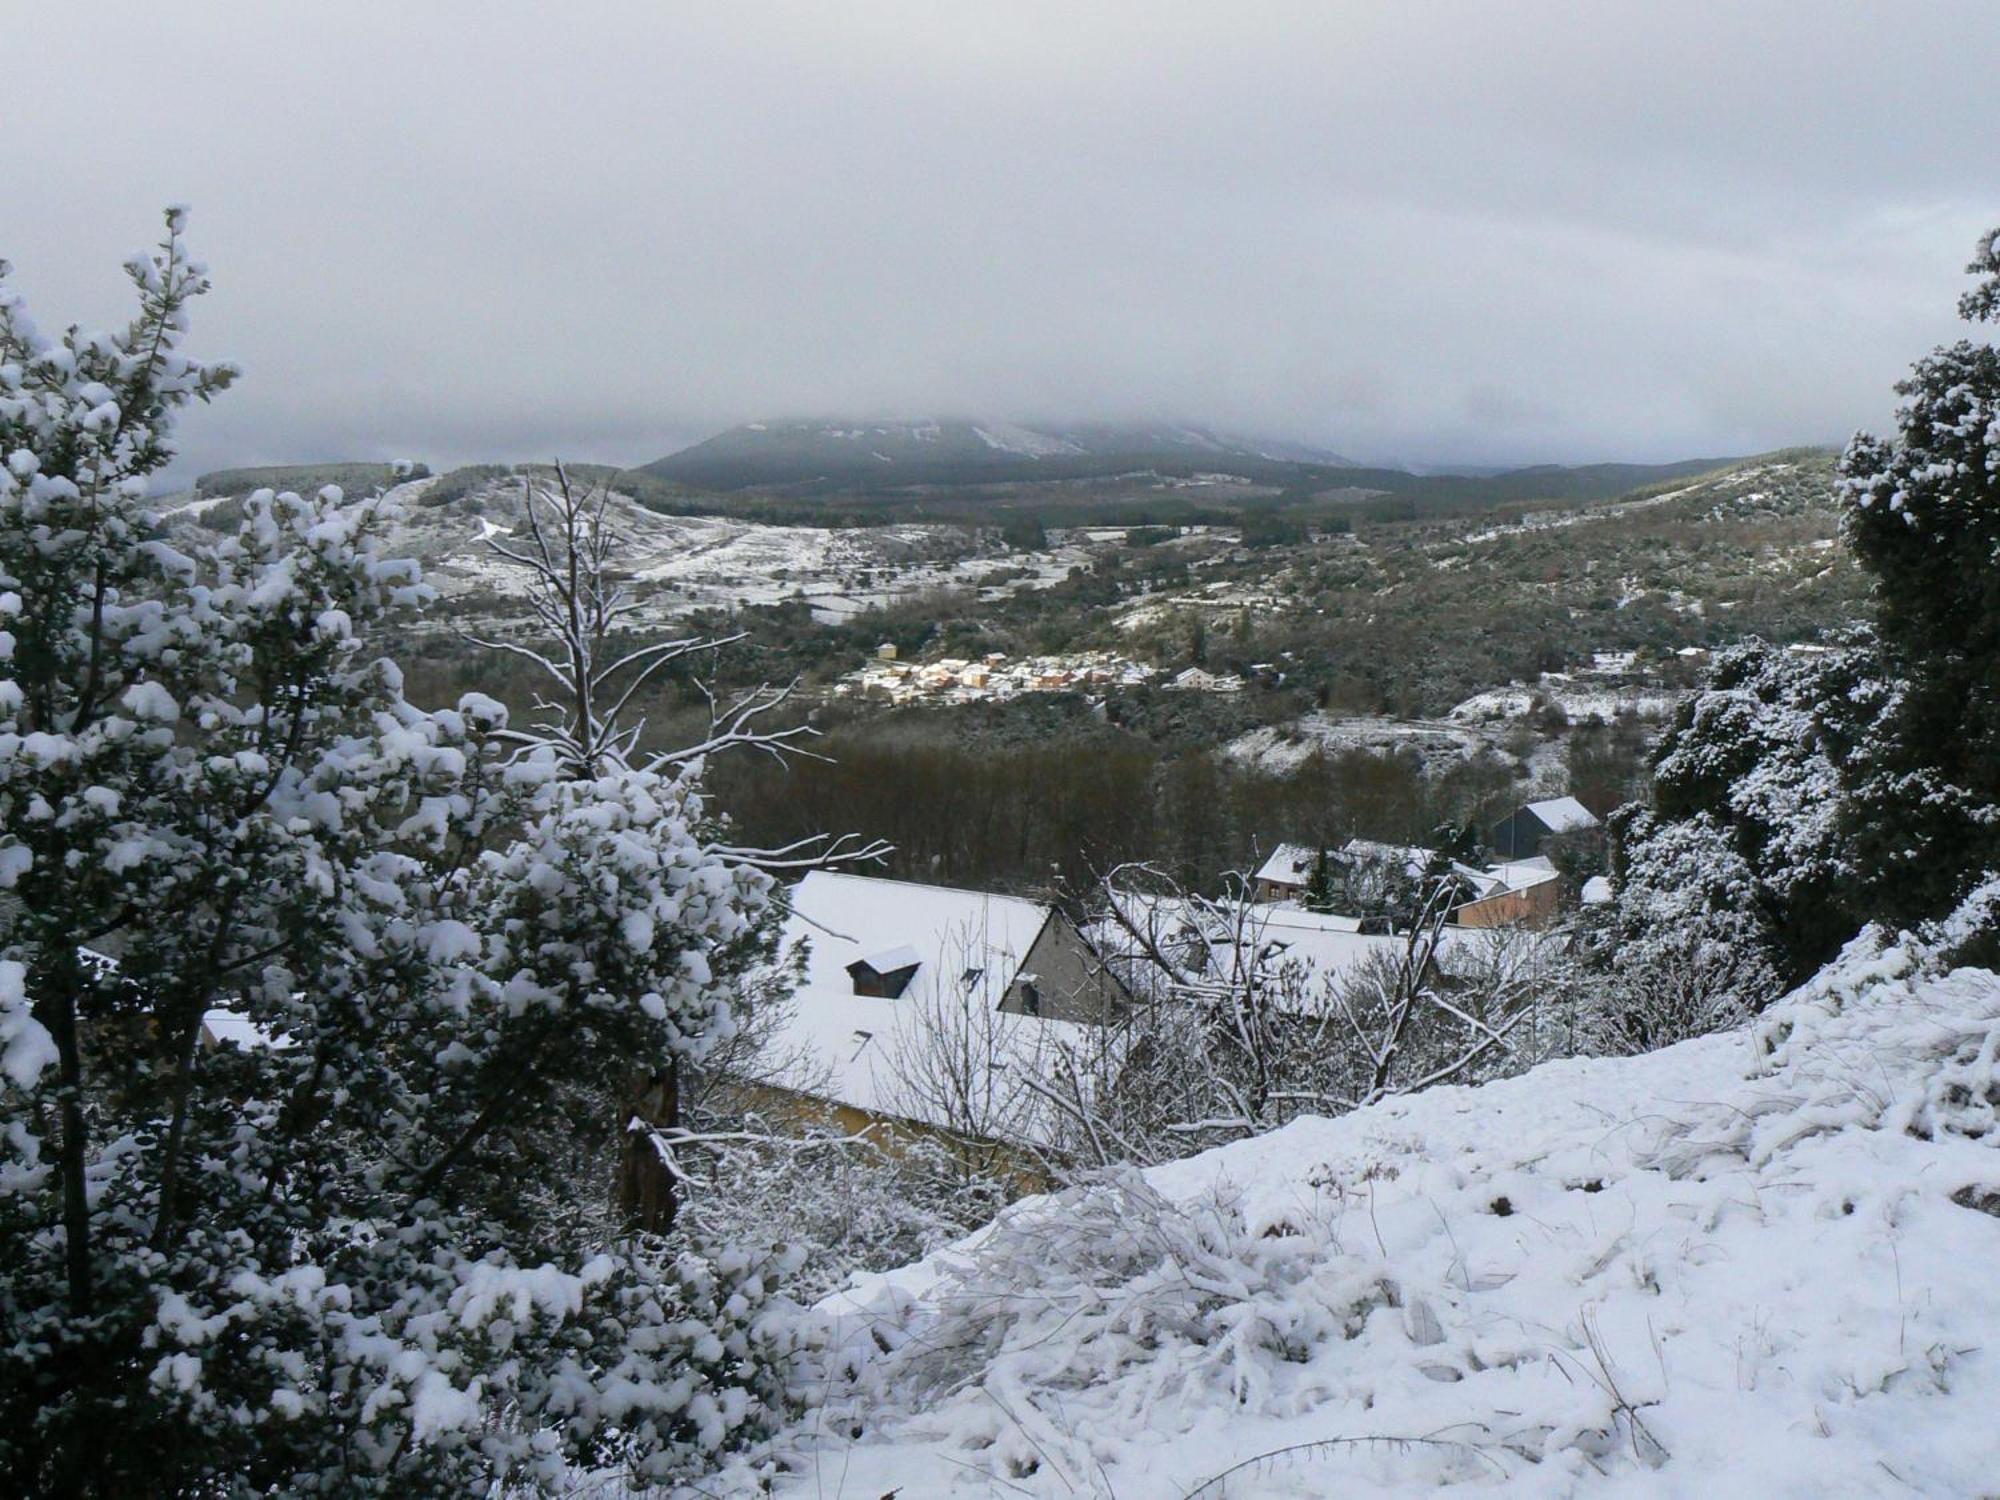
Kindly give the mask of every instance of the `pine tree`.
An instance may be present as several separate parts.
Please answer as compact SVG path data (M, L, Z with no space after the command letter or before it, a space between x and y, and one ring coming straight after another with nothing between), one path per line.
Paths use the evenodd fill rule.
M1801 982L1870 919L1910 926L1945 915L2000 859L2000 504L2000 350L1962 341L1922 359L1904 383L1894 442L1858 435L1841 460L1847 538L1876 581L1874 626L1804 657L1753 642L1720 654L1705 685L1682 706L1655 759L1654 807L1663 823L1625 821L1624 878L1677 843L1665 831L1676 824L1703 829L1695 844L1718 840L1740 875L1724 897L1711 882L1699 924L1713 927L1729 908L1751 924L1783 980ZM1988 234L1971 269L1984 280L1960 305L1967 318L1992 319L2000 307L2000 252ZM1692 920L1695 908L1649 899L1623 923L1627 940ZM1651 880L1662 891L1679 876Z
M1316 851L1313 864L1303 892L1302 903L1308 910L1325 913L1333 911L1335 900L1334 882L1331 852L1321 845Z
M1921 359L1901 384L1895 440L1857 435L1841 460L1848 540L1874 578L1877 627L1887 668L1905 687L1884 727L1865 796L1883 811L1858 825L1864 860L1918 849L1888 914L1904 918L1942 914L1982 872L2000 865L2000 565L2000 349L1963 339ZM1968 322L2000 320L2000 229L1983 236L1968 272L1982 279L1958 304Z
M146 476L168 461L175 412L224 390L236 372L180 353L190 303L208 287L172 210L157 255L130 264L140 312L123 333L41 336L0 279L0 772L0 1169L0 1468L21 1491L57 1495L334 1493L452 1494L559 1482L572 1464L621 1464L653 1480L688 1472L767 1420L782 1397L786 1331L770 1305L779 1258L734 1249L709 1256L629 1234L608 1217L600 1158L624 1127L601 1106L623 1072L702 1056L732 1029L736 976L767 953L769 877L719 846L693 764L568 763L557 745L511 742L501 706L475 693L436 713L404 700L399 671L364 645L375 623L426 596L415 566L380 554L385 502L258 492L232 535L185 551L165 540L145 502ZM249 1027L248 1045L203 1041L221 1007Z

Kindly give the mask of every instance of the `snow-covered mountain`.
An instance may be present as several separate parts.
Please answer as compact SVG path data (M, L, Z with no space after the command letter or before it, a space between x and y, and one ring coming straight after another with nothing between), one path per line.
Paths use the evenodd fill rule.
M765 421L741 425L647 465L648 471L687 483L725 488L828 480L873 483L952 483L1014 478L1045 478L1155 464L1294 465L1353 467L1352 462L1333 452L1302 444L1248 438L1184 424L1076 424L1034 426L963 418L910 421Z
M2000 1386L2000 1118L2000 975L1945 967L1932 950L1871 931L1754 1026L1635 1058L1558 1061L1483 1088L1442 1087L1020 1205L962 1244L833 1299L822 1400L781 1443L780 1495L1307 1497L1342 1495L1992 1495L2000 1469L1992 1396Z

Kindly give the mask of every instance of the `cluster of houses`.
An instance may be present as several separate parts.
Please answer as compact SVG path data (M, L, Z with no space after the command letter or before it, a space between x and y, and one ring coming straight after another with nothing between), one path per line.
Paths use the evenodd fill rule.
M955 704L1008 699L1035 692L1100 691L1143 684L1156 675L1156 669L1104 650L1068 655L1011 658L1000 652L973 659L949 657L922 663L899 660L894 644L883 644L875 658L834 686L835 695L871 697L897 704L920 702Z
M784 947L806 952L802 980L766 1050L775 1089L810 1102L849 1132L878 1127L1038 1143L1051 1123L1038 1093L1015 1086L1017 1077L1057 1055L1086 1056L1134 1002L1119 963L1106 962L1119 933L1080 929L1051 901L816 870L792 887ZM1375 959L1400 955L1408 941L1375 913L1314 911L1301 902L1324 858L1320 852L1286 844L1263 864L1235 931L1218 942L1195 923L1178 922L1157 898L1135 897L1122 925L1191 935L1217 973L1251 963L1282 962L1317 985L1337 984ZM1552 838L1596 829L1598 820L1574 798L1565 797L1527 804L1491 830L1491 847L1507 857L1485 867L1451 863L1467 895L1453 910L1439 952L1474 941L1478 929L1542 925L1557 913L1563 880L1543 848ZM1401 866L1405 874L1426 875L1438 867L1431 850L1356 842L1325 853L1354 867Z
M1589 834L1600 828L1600 820L1575 797L1567 796L1526 803L1489 829L1485 843L1500 859L1482 867L1444 858L1435 850L1355 839L1336 849L1322 849L1281 843L1254 875L1254 889L1261 900L1279 904L1320 903L1381 885L1386 874L1416 882L1445 871L1457 877L1464 897L1451 911L1450 922L1458 927L1485 928L1516 924L1539 925L1555 917L1563 895L1560 872L1544 849L1555 838ZM1314 903L1313 885L1317 878L1330 888ZM1349 905L1371 905L1366 895Z

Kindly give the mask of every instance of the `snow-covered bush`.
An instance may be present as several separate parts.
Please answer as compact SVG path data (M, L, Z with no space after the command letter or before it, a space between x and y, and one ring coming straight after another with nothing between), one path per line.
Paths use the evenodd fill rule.
M895 1408L921 1407L978 1379L1004 1391L1011 1375L1062 1385L1114 1384L1122 1420L1140 1422L1164 1403L1190 1408L1217 1402L1261 1412L1283 1409L1299 1396L1286 1372L1328 1340L1355 1336L1372 1310L1392 1303L1396 1292L1373 1265L1341 1264L1332 1218L1305 1210L1283 1220L1252 1220L1238 1195L1220 1191L1192 1204L1169 1202L1134 1170L1121 1168L1012 1213L941 1261L942 1277L926 1296L937 1317L906 1342L885 1333L892 1346L884 1357L867 1351L848 1368ZM1005 1420L994 1423L994 1436L1019 1451L994 1455L1002 1464L1033 1465L1032 1445L1005 1431Z
M1631 807L1614 818L1620 876L1616 904L1607 909L1607 928L1593 934L1605 972L1591 1020L1590 1052L1642 1052L1735 1025L1781 993L1769 927L1761 918L1755 877L1721 826L1704 812L1677 822Z
M0 280L0 888L0 1400L0 1470L30 1493L464 1493L499 1475L544 1482L578 1459L668 1476L765 1424L781 1397L786 1336L773 1288L787 1255L739 1250L673 1255L608 1223L604 1161L625 1123L603 1107L619 1078L699 1057L730 1029L735 976L764 946L768 876L716 844L693 762L575 762L508 736L504 710L478 695L429 713L402 698L400 673L363 646L372 622L425 596L414 565L379 555L382 501L253 493L232 533L184 552L162 539L145 504L145 476L167 461L174 412L225 388L235 372L181 354L188 305L208 284L184 249L178 209L156 254L129 264L141 310L126 331L42 337ZM255 1043L209 1046L204 1021L226 1006Z
M785 1284L788 1294L803 1301L818 1298L845 1285L856 1273L885 1271L920 1258L982 1225L1019 1192L1009 1181L967 1175L964 1159L945 1142L927 1137L890 1140L858 1139L788 1123L782 1130L753 1114L720 1122L731 1129L704 1132L718 1144L682 1155L691 1176L680 1225L700 1241L733 1244L784 1243L800 1262Z

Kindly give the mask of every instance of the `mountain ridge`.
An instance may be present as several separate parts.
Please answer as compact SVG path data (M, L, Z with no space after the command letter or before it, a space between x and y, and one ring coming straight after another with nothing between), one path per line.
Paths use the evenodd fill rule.
M1360 463L1330 450L1284 440L1247 437L1195 424L1177 422L1024 424L979 418L951 417L913 420L787 419L743 423L641 466L646 472L700 486L728 489L848 480L872 483L944 484L1096 476L1163 462L1182 465L1210 460L1224 464L1297 465L1326 469L1360 469Z

